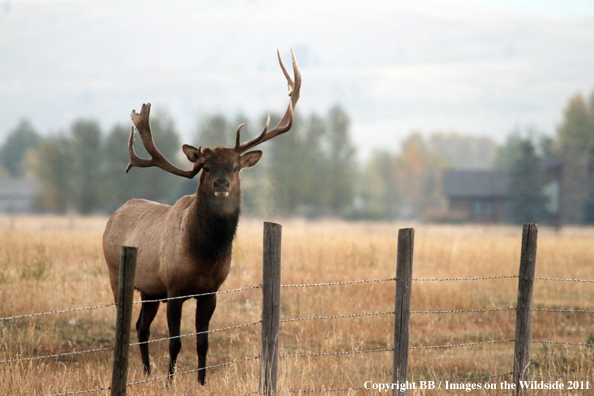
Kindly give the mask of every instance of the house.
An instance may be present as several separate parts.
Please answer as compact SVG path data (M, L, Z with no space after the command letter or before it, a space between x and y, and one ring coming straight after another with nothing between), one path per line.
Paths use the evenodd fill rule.
M446 199L449 213L458 213L465 221L492 223L500 223L506 220L507 210L506 206L509 198L509 188L511 179L508 173L494 170L445 170L442 175L442 192Z
M38 179L12 178L0 178L0 213L24 213L37 211L37 208L35 204L36 198L36 194L41 184Z
M541 221L558 226L565 224L581 224L584 220L584 208L587 200L594 189L594 148L577 145L571 145L564 148L564 154L560 157L547 159L544 163L545 178L542 192L547 197L546 210L547 214ZM491 170L445 170L442 176L442 192L447 201L448 210L449 214L457 214L466 221L499 223L506 221L507 203L510 197L509 191L511 178L506 172Z

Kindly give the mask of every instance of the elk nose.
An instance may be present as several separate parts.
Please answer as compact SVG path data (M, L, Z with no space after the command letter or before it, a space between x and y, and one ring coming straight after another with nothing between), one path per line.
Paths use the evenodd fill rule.
M214 189L217 191L225 191L229 189L229 186L230 184L228 180L223 178L219 178L214 181Z

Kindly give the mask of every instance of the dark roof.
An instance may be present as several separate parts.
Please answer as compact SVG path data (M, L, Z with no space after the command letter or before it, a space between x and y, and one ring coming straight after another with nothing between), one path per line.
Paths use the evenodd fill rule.
M442 190L444 195L449 198L505 198L509 196L510 177L508 173L500 171L490 170L447 170L443 172L442 185Z

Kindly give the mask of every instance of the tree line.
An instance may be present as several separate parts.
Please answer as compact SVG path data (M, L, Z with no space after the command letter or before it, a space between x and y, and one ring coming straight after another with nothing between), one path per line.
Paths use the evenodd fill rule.
M111 212L129 199L143 198L165 203L173 203L183 195L195 193L198 180L186 180L154 168L132 168L127 175L124 171L129 160L127 145L131 127L116 124L106 134L95 119L78 119L64 132L41 138L28 120L23 120L10 133L0 151L1 172L10 177L38 177L41 181L38 204L43 210L60 213L73 212L84 214L99 212ZM355 149L351 141L349 117L340 106L334 106L323 115L315 114L303 117L296 113L292 130L272 140L263 148L264 156L261 164L242 173L243 209L255 215L272 215L341 216L354 199L356 166L354 159ZM190 144L203 147L232 146L238 124L247 121L241 114L231 119L221 114L213 114L205 117L196 127ZM156 145L163 155L180 167L187 169L190 165L182 154L180 136L171 117L166 113L157 109L151 116L151 125ZM260 132L254 126L264 126L266 119L262 116L258 122L248 122L242 130L242 137L246 140ZM134 148L140 157L149 158L139 139ZM271 125L275 125L281 117L272 114Z
M429 219L447 207L441 192L441 177L443 169L499 169L508 173L511 179L508 216L510 222L538 222L547 219L550 203L545 191L547 162L569 155L571 148L577 146L594 148L594 91L587 102L579 93L569 100L555 134L549 137L530 129L513 130L502 145L486 137L465 136L455 132L437 132L427 135L415 130L404 139L398 152L377 148L360 161L350 135L350 118L340 106L334 106L324 114L303 115L297 111L292 130L266 143L261 164L242 173L243 210L249 214L264 216L277 215L310 217L327 216L351 219ZM38 203L44 210L56 212L74 211L80 213L111 212L131 198L143 198L173 204L180 196L196 192L197 180L185 180L154 168L132 169L128 175L124 171L129 159L127 149L130 126L115 125L105 133L96 120L80 119L72 124L68 132L41 138L28 121L22 121L10 134L0 150L0 170L10 176L40 177L42 184ZM233 146L236 127L248 119L243 116L228 117L222 114L212 114L203 118L196 127L189 143L198 147ZM157 109L150 118L155 142L161 152L180 167L188 169L189 165L181 153L181 141L174 122L168 114ZM241 130L245 141L258 134L267 119L263 116L250 122ZM583 208L583 222L594 223L594 186ZM140 157L149 157L139 140L135 147ZM275 125L280 116L272 114L271 125Z

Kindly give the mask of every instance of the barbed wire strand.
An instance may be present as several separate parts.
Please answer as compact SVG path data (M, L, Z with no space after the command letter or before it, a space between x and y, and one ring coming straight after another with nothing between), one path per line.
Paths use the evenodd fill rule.
M325 283L321 283L299 284L281 284L281 287L302 287L325 286L329 286L349 284L366 283L378 282L395 281L397 278L384 278L380 279L370 279L366 280L348 281L331 282Z
M253 360L260 359L260 355L248 358L240 359L229 362L217 364L200 368L188 370L171 374L171 377L190 373L213 368L226 366L243 362ZM168 378L170 377L170 374L154 377L143 380L127 383L126 386L130 386L135 385L147 383L161 379Z
M280 322L291 322L308 320L329 319L352 317L370 316L379 315L385 315L394 314L394 311L387 311L383 312L361 313L355 314L333 315L326 316L308 317L288 319L281 319ZM470 313L485 312L508 311L515 311L517 308L494 308L492 309L483 309L463 310L421 311L410 311L410 313L421 314L451 313Z
M100 388L88 390L74 391L59 393L57 393L46 395L43 396L56 396L73 395L86 393L99 392L111 390L111 386L106 388Z
M571 375L552 374L548 373L528 373L528 377L529 376L552 377L559 378L573 377L574 379L581 380L585 380L594 381L594 377L578 377L574 375L569 374Z
M578 279L570 279L558 278L538 277L533 278L536 280L537 280L559 281L560 282L594 282L594 280Z
M281 319L280 322L292 322L309 320L330 319L352 317L370 316L379 315L394 314L394 311L385 311L387 312L364 313L355 314L333 315L328 316L308 317L288 319Z
M28 317L32 317L64 313L69 312L96 309L117 305L114 303L109 303L107 304L97 305L93 306L83 307L61 310L56 310L45 312L33 313L29 314L17 315L9 317L0 318L0 321L5 321L24 318Z
M193 298L210 295L213 295L229 293L242 291L246 290L262 288L262 284L254 286L250 286L241 288L227 290L211 292L189 295L173 297L159 299L147 300L140 300L134 301L134 304L139 304L157 302L165 302L173 300L182 299L188 299Z
M289 392L294 393L299 393L304 392L302 393L321 392L328 392L341 391L356 390L360 390L367 389L369 388L359 387L353 387L351 388L339 388L319 389L314 389L294 390L289 390Z
M531 340L531 342L536 343L551 344L568 345L587 346L594 347L594 344L590 343L586 343L566 342L558 341L540 340Z
M315 353L293 354L288 354L278 355L282 358L291 357L307 357L320 356L339 355L356 354L365 353L378 352L393 351L393 348L385 348L381 349L362 350L354 351L333 352L319 353Z
M115 349L112 347L106 347L102 348L99 348L81 351L77 351L64 353L41 356L23 358L7 360L0 360L0 364L5 363L13 363L25 361L37 360L51 358L57 358L67 356L112 350ZM170 337L140 342L136 342L128 345L132 346L163 341L172 339L189 337L201 334L216 332L254 325L262 322L258 321L259 322L254 322L237 325L216 329Z
M531 309L534 311L551 312L556 312L575 313L594 313L594 310L589 310L569 309L552 309L536 308Z
M513 372L507 372L509 373L505 373L494 375L484 376L470 377L454 379L446 380L436 380L436 382L443 382L447 381L449 382L464 381L482 379L488 379L492 378L501 377L509 375L513 375Z
M500 276L478 277L471 277L463 278L465 277L453 278L412 278L413 281L457 281L482 280L497 279L518 278L518 275L502 275Z
M58 358L66 356L70 356L74 355L90 353L97 352L113 350L113 347L102 347L104 348L99 348L87 350L70 352L41 356L23 358L7 360L0 360L0 364L5 363L14 363L18 362L27 361L37 360L51 358Z
M33 313L0 318L0 321L5 321L19 319L23 318L40 316L87 310L103 308L117 305L115 303L109 303L105 304L61 310L55 310L44 312ZM261 288L263 285L257 285L241 288L221 291L204 293L184 296L151 300L138 301L134 301L134 304L138 304L152 302L166 302L170 300L181 299L186 299L209 295L229 293L253 289Z
M470 343L456 344L441 345L431 346L417 346L409 347L410 350L417 349L424 349L445 348L464 347L468 346L481 345L499 343L512 342L516 341L513 339L507 339L503 340L497 340L477 342Z
M447 313L468 313L485 312L508 311L514 311L517 309L515 308L494 308L490 309L482 309L460 310L440 310L430 311L432 310L426 311L410 311L410 313L420 314L424 314Z
M174 339L179 339L198 335L203 334L218 332L226 330L238 328L255 325L261 323L261 319L260 321L241 324L227 327L209 330L187 334L183 334L178 336L168 337L157 339L132 343L128 346L133 346L158 342Z

